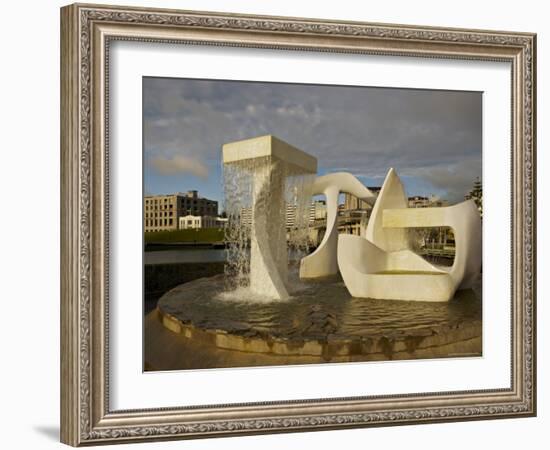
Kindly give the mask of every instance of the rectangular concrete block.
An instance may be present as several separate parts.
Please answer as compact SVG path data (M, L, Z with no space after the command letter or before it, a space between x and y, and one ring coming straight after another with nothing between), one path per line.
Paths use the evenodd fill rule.
M271 135L266 135L255 138L232 142L223 145L222 151L223 163L227 164L252 159L270 156L297 167L303 173L317 173L317 159L310 155Z
M383 228L406 228L429 227L435 227L444 226L446 223L446 215L449 208L443 207L439 207L435 208L416 208L394 209L387 209L383 210Z

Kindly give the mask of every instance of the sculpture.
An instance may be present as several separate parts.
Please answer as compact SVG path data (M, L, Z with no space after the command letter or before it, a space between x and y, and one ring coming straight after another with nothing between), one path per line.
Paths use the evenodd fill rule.
M428 208L407 208L407 201L402 184L394 170L390 169L387 175L368 224L365 238L349 235L339 235L337 250L339 268L346 286L352 296L379 299L412 300L442 302L450 300L458 288L468 288L479 274L481 265L481 220L474 202L469 200L450 207ZM456 250L454 262L450 268L431 264L412 251L406 228L448 226L454 230Z
M376 199L375 195L356 178L352 174L344 172L339 172L326 175L317 178L314 182L312 195L324 194L326 198L327 210L327 220L326 231L321 243L315 251L301 260L300 269L300 278L304 279L309 278L316 278L338 274L337 250L338 230L337 224L338 204L338 198L340 193L349 193L373 205Z
M288 266L286 222L289 182L295 195L293 201L308 204L312 195L325 194L327 202L327 230L318 248L300 261L300 279L324 277L340 272L350 294L355 297L364 298L429 301L449 301L457 289L469 287L479 274L481 263L481 221L478 210L472 200L448 207L410 209L402 183L394 170L389 170L378 198L351 174L339 172L318 177L313 181L311 190L304 189L305 184L296 184L296 180L305 174L315 174L317 170L317 159L273 136L268 135L223 145L223 166L239 169L237 175L244 174L248 177L251 219L250 234L240 238L241 243L250 241L250 251L242 251L242 258L250 261L246 269L240 269L248 278L247 288L265 298L282 300L289 299L287 275ZM407 228L451 226L455 233L456 253L452 267L442 267L431 264L413 251ZM341 192L349 193L374 206L364 237L342 234L338 236L338 197ZM238 179L236 184L243 185L242 179Z
M231 165L247 173L252 182L249 285L250 290L266 298L284 300L290 297L286 286L288 266L285 212L285 184L290 177L296 177L302 174L314 174L317 170L317 159L271 135L254 138L225 144L222 149L224 165Z

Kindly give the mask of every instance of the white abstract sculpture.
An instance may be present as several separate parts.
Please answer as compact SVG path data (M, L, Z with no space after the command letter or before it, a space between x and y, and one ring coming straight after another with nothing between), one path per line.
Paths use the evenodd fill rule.
M479 274L481 265L481 220L474 202L470 200L450 207L409 209L403 187L394 169L389 170L367 226L366 238L350 235L339 235L337 249L338 266L346 286L352 296L362 298L427 301L442 302L450 300L458 288L468 288ZM406 228L448 226L454 230L456 250L454 262L450 268L437 266L431 264L412 251Z
M222 149L224 165L234 165L249 173L252 178L252 220L250 242L250 289L263 297L284 300L289 297L286 285L287 281L288 261L286 235L285 200L284 195L286 177L307 173L315 174L317 170L317 162L316 158L270 135L225 144Z
M321 243L315 251L301 260L299 274L301 279L316 278L337 274L338 270L337 254L338 232L337 216L338 210L338 198L340 193L349 193L362 200L366 201L372 205L376 199L375 195L367 188L355 177L349 173L343 172L325 175L315 179L312 195L324 194L326 198L327 210L327 220L326 231Z
M349 292L354 297L365 298L443 302L451 299L457 289L470 287L479 275L481 264L481 220L475 203L471 200L450 207L409 209L402 183L393 169L389 170L378 198L356 178L348 173L335 173L317 177L313 183L312 192L304 192L295 181L305 174L315 174L317 170L316 158L272 136L268 135L223 145L223 164L236 170L235 174L246 174L251 222L249 237L250 241L249 289L269 299L289 299L287 275L288 267L285 196L290 185L297 195L294 201L302 202L314 195L325 194L327 203L327 228L321 244L314 252L300 261L300 278L317 278L340 273ZM413 251L407 227L452 227L454 232L456 253L451 268L431 264ZM373 210L364 236L338 235L338 198L341 193L349 193L373 206ZM243 211L238 211L237 216L243 217ZM239 238L241 244L248 240Z

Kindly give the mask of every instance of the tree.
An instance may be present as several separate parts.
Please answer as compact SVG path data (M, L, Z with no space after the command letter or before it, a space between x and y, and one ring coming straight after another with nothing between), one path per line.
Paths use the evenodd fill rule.
M476 178L473 187L469 192L469 193L465 195L465 199L468 200L472 199L475 203L481 216L483 215L483 196L482 183L479 178Z

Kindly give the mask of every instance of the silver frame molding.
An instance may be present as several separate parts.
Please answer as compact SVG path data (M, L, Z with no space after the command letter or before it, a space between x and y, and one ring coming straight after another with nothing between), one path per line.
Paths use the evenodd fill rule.
M61 8L61 441L74 446L153 440L191 438L359 427L534 416L536 412L536 339L535 333L536 241L535 100L536 72L536 35L529 33L457 29L320 20L76 4ZM109 44L114 40L124 40L333 52L502 61L511 62L512 136L512 218L511 231L512 253L512 324L511 386L505 389L310 400L147 410L113 411L109 408L108 383L108 204L108 72Z

